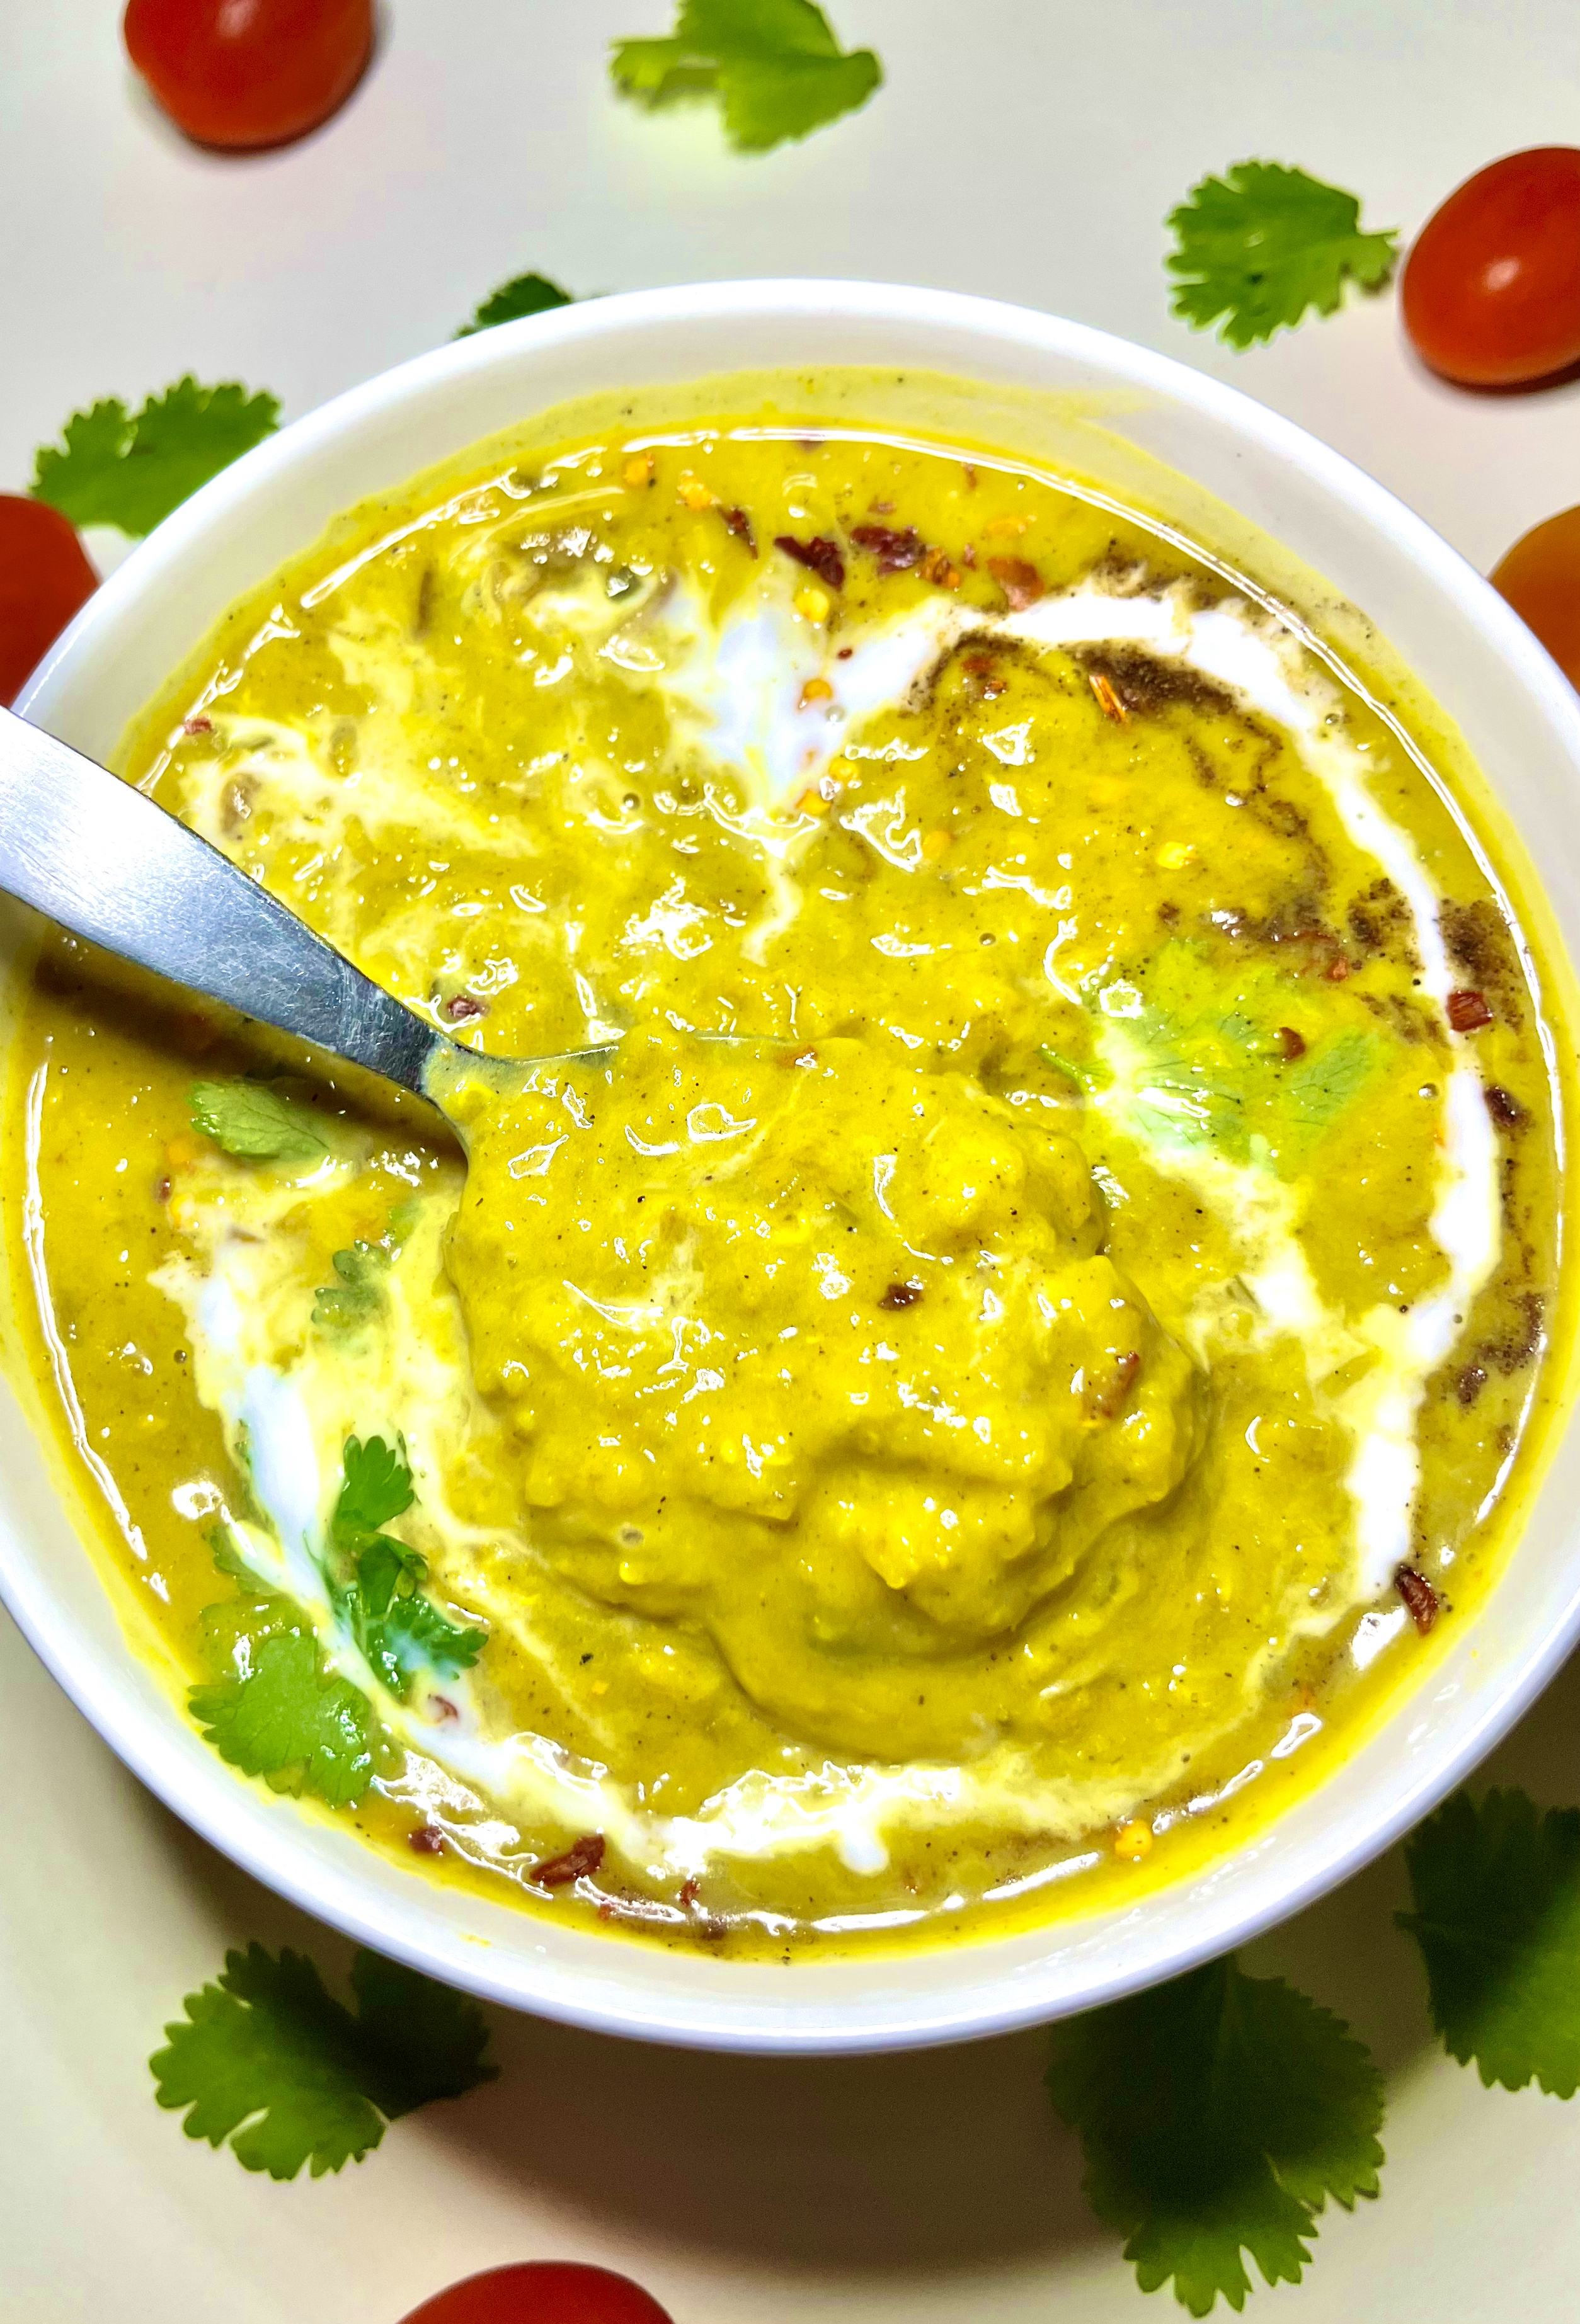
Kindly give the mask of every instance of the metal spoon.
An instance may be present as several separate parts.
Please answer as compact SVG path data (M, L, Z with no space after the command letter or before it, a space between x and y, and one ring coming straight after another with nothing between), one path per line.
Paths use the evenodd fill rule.
M226 857L152 800L89 759L0 708L0 888L97 946L373 1072L444 1110L447 1094L480 1074L508 1087L542 1063L604 1063L614 1044L532 1060L498 1059L465 1047L374 982Z

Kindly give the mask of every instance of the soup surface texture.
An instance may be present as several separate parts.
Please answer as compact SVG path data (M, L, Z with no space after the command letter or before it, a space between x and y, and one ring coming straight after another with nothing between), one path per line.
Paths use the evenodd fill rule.
M240 1769L333 1806L446 1876L724 1954L979 1933L1160 1872L1234 1835L1482 1586L1521 1474L1557 1284L1558 1151L1538 990L1506 902L1418 745L1248 583L1074 484L951 445L790 424L773 412L649 437L633 426L379 503L236 611L130 742L125 770L464 1048L540 1063L504 1077L462 1062L446 1100L459 1131L212 1009L132 986L62 938L46 947L23 1020L7 1148L14 1266L37 1315L34 1357L205 1732Z

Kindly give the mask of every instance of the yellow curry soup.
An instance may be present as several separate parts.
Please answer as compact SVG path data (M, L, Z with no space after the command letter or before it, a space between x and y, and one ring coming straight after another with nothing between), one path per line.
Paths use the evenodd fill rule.
M132 738L125 768L416 1010L482 1053L547 1060L514 1083L463 1074L451 1102L466 1139L200 1005L129 988L63 939L45 949L18 1033L6 1163L14 1272L32 1253L80 1410L77 1443L121 1508L106 1536L221 1749L280 1788L316 1794L440 1877L725 1956L978 1936L1133 1889L1226 1848L1327 1764L1489 1582L1532 1462L1560 1310L1558 1129L1529 957L1462 816L1409 737L1209 558L1061 479L968 447L787 421L772 409L648 438L632 425L381 501L239 608ZM362 1751L263 1763L257 1676L289 1662ZM257 1091L305 1132L295 1153L226 1152L194 1089Z

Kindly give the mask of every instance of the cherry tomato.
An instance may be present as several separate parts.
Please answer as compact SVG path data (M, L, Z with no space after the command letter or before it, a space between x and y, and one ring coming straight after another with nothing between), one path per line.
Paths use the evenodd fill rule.
M1580 149L1555 145L1519 152L1494 162L1463 183L1428 221L1409 253L1401 283L1403 320L1416 350L1428 365L1453 382L1478 387L1533 383L1580 360Z
M47 503L23 496L0 494L0 704L10 705L43 654L97 586L97 577L69 519Z
M673 2324L666 2310L630 2279L596 2266L572 2263L535 2262L503 2267L477 2274L434 2296L404 2319L404 2324Z
M187 134L200 143L228 149L265 148L299 137L328 119L351 93L370 59L374 32L373 0L129 0L123 24L126 51L160 104Z
M1492 584L1525 621L1572 682L1580 688L1580 506L1549 518L1521 537L1505 555L1490 576Z

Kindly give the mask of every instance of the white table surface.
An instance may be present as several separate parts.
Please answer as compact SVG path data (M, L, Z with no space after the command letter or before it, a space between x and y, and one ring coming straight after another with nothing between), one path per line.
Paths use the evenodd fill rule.
M0 490L25 487L34 447L98 395L137 400L186 371L273 388L290 416L448 336L500 279L537 268L580 292L746 274L862 275L970 289L1070 314L1196 362L1301 421L1380 476L1484 568L1530 522L1580 500L1580 385L1516 399L1458 394L1411 364L1387 297L1238 357L1169 318L1161 219L1197 177L1249 155L1297 162L1363 195L1367 225L1415 226L1462 176L1507 149L1575 139L1580 59L1572 5L1525 0L829 0L842 38L879 50L888 85L866 110L802 145L748 161L728 153L706 111L652 120L612 101L603 60L612 36L668 30L668 0L389 0L373 71L344 115L296 149L231 161L189 149L143 97L119 51L116 0L12 0L0 14ZM477 2267L536 2255L595 2257L638 2274L688 2324L1103 2324L1181 2314L1166 2294L1148 2305L1080 2197L1078 2155L1042 2098L1040 2035L895 2060L798 2062L685 2057L496 2015L498 2085L396 2126L377 2154L336 2179L276 2186L186 2138L153 2104L145 2061L165 2021L236 1941L294 1942L337 1969L346 1949L208 1852L121 1770L0 1620L0 2316L34 2324L393 2324L420 2295ZM1403 1876L1391 1858L1253 1951L1350 2017L1389 2073L1384 2198L1326 2222L1307 2283L1252 2301L1315 2324L1557 2319L1574 2313L1580 2265L1580 2105L1489 2091L1432 2047L1413 1949L1391 1925ZM1580 1669L1574 1665L1488 1771L1555 1801L1580 1799Z

